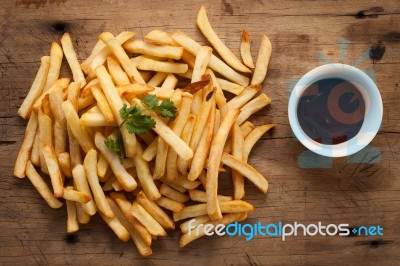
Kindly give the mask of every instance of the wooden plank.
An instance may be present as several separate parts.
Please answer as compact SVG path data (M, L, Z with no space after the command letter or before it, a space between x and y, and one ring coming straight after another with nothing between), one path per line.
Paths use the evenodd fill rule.
M8 0L0 4L0 173L2 178L0 204L0 264L102 264L188 264L201 265L208 264L259 265L263 264L286 265L317 264L396 264L399 259L398 251L400 247L399 207L400 195L399 155L400 145L400 76L400 7L397 0L390 0L373 3L369 1L250 1L226 0L216 3L212 1L145 1L123 1L97 0L88 5L85 1L57 0L52 1ZM246 183L246 198L257 208L249 216L248 223L294 222L311 223L320 221L324 223L348 223L352 226L380 224L385 230L382 238L360 237L293 237L284 242L280 238L259 237L247 242L243 237L216 237L200 239L182 250L178 246L180 232L170 232L168 237L154 241L152 257L145 259L140 258L132 243L121 243L97 216L73 238L66 236L66 210L50 210L27 180L18 180L12 176L13 165L23 136L25 122L17 116L17 110L34 77L42 55L48 54L51 42L60 39L64 31L69 31L80 61L90 53L99 33L109 30L115 34L123 30L135 30L139 38L153 29L182 30L197 41L207 44L195 25L197 9L202 3L206 6L210 21L223 41L238 55L240 33L243 27L247 28L253 41L252 52L255 60L262 33L267 33L274 48L263 91L273 100L272 105L259 113L251 120L256 124L271 122L278 124L275 130L264 136L250 156L250 163L270 180L270 191L264 196L250 184ZM345 63L353 63L376 42L382 40L387 50L380 61L374 62L367 57L358 67L374 72L384 103L384 115L381 131L371 144L381 150L382 158L380 164L347 164L345 159L334 159L330 169L299 169L298 158L306 149L293 139L287 117L287 86L311 69L324 63L318 59L317 53L323 54L333 62L341 62L339 45L340 37L348 40ZM229 176L222 177L221 194L232 194L232 186ZM64 66L63 75L69 75L69 69Z

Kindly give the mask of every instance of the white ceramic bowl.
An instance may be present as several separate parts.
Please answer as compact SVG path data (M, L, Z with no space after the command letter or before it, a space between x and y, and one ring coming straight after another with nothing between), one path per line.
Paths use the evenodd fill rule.
M369 144L378 132L382 121L383 108L381 96L376 85L369 76L359 69L349 65L343 64L327 64L318 67L310 71L300 79L292 91L289 99L288 110L289 121L294 134L301 143L310 150L321 155L331 157L341 157L350 155L359 151ZM345 142L338 144L328 145L319 143L313 140L304 132L299 123L297 116L297 107L299 100L305 89L312 84L320 80L336 78L345 80L353 84L360 91L365 103L365 117L361 128L358 134L353 138Z

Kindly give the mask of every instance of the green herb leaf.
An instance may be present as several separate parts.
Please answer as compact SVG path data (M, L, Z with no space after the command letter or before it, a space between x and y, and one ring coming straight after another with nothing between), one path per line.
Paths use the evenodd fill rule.
M154 110L158 105L159 100L156 95L152 94L145 96L142 100L142 102L146 104L149 108L149 109Z
M156 121L151 117L147 115L144 115L140 113L136 114L130 115L124 123L126 128L130 134L136 133L139 134L143 134L149 131L156 126Z
M167 117L171 120L174 120L177 110L174 104L171 100L162 100L160 106L159 104L158 106L159 100L156 95L147 95L147 96L143 98L142 102L146 104L151 110L159 112L162 117Z
M125 149L121 133L118 127L117 130L117 137L116 139L110 138L104 141L105 145L111 150L113 151L118 155L121 162L121 163L124 161L125 157Z

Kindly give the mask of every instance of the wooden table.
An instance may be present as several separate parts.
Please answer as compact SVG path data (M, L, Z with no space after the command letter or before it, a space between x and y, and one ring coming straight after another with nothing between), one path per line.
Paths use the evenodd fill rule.
M232 0L212 1L134 1L102 0L83 1L69 0L7 0L0 3L0 190L0 264L86 264L103 265L120 264L153 265L180 264L209 265L271 265L373 264L392 265L400 263L400 82L400 6L398 0L374 1L276 1L258 0L244 1ZM36 72L42 55L49 53L50 42L59 40L64 31L71 32L79 59L86 58L102 31L117 33L124 30L134 30L141 36L153 29L174 30L179 28L198 41L206 43L195 24L197 12L202 3L206 6L212 25L228 46L238 55L241 28L247 27L253 40L253 57L257 52L261 36L265 32L270 38L274 49L264 89L273 101L272 105L259 113L251 120L256 124L272 122L277 125L275 130L260 141L250 159L250 163L268 178L271 188L266 196L249 184L246 185L246 199L257 207L246 221L252 223L293 222L308 223L348 223L352 227L378 224L384 228L384 237L341 237L303 236L291 237L284 241L277 237L259 237L247 242L243 237L210 237L199 240L182 249L178 245L180 233L176 231L153 243L153 256L141 259L132 243L121 243L102 220L95 216L88 225L84 225L75 237L67 237L65 209L51 210L26 179L20 180L12 176L13 165L23 136L26 122L17 116L17 110L28 90ZM298 157L306 149L292 138L287 116L287 90L295 80L313 68L322 64L323 55L332 62L342 62L339 44L342 37L348 41L344 63L353 64L360 56L379 41L385 46L385 52L380 60L372 60L368 57L357 66L375 76L383 98L384 108L382 128L371 144L381 152L380 163L348 164L345 158L332 160L332 167L324 169L303 169L298 166ZM226 176L224 183L222 193L228 194L231 190L231 181ZM374 55L379 58L379 48Z

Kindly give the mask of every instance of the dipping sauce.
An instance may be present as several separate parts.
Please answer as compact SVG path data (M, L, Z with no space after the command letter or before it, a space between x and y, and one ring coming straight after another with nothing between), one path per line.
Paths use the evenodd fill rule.
M307 87L299 99L297 110L297 116L301 127L305 134L315 141L327 145L337 144L345 142L356 136L359 132L363 124L365 113L365 102L360 92L355 85L341 78L330 78L319 80Z

